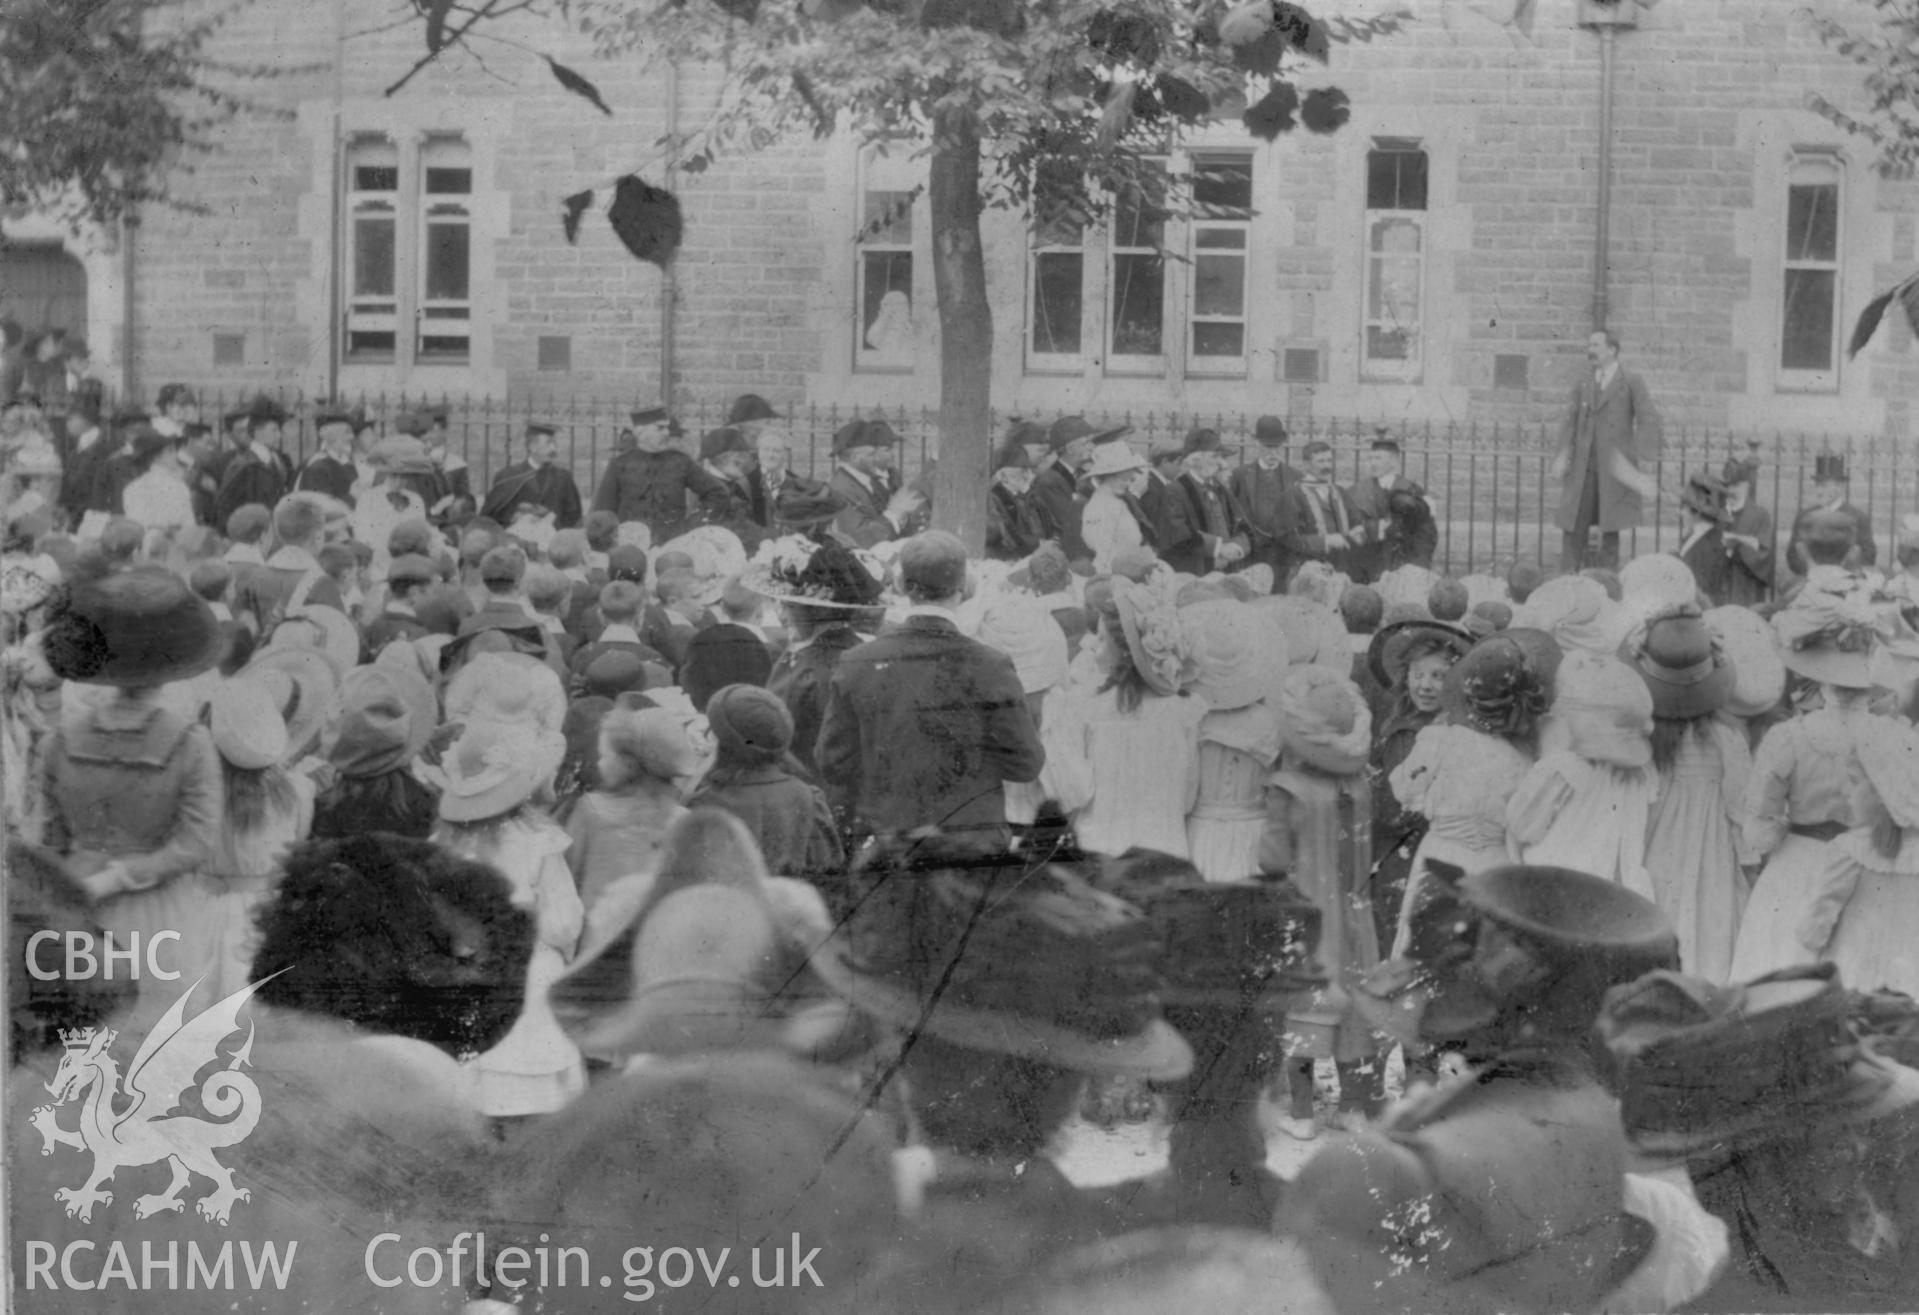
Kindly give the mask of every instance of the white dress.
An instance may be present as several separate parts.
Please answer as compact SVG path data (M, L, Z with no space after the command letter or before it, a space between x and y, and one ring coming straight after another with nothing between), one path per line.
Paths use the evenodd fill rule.
M1186 820L1198 797L1199 724L1209 710L1198 698L1146 696L1132 713L1119 710L1116 690L1104 690L1074 703L1076 721L1067 738L1089 770L1092 799L1074 820L1081 847L1091 853L1118 855L1137 845L1185 858L1189 855Z
M1888 860L1875 849L1869 827L1850 831L1831 843L1825 869L1820 873L1799 932L1808 954L1837 966L1841 983L1856 991L1891 990L1919 996L1919 830L1905 829L1899 854Z
M1143 547L1143 538L1139 523L1128 506L1121 498L1103 490L1096 490L1088 500L1082 514L1082 538L1093 553L1093 563L1096 574L1110 572L1115 557L1126 549Z
M1266 824L1265 788L1280 753L1282 730L1278 715L1261 702L1240 709L1208 712L1200 723L1197 767L1198 785L1196 802L1186 824L1192 862L1206 880L1214 882L1240 881L1258 875L1261 843Z
M207 974L204 1000L223 998L251 980L252 963L261 938L254 916L278 889L285 853L310 833L316 790L313 778L300 773L288 773L295 798L290 808L268 817L250 834L236 837L224 822L214 855L204 870L181 879L192 883L204 900L195 925L181 929L180 959L184 967L183 981Z
M1745 844L1735 833L1734 821L1741 811L1752 763L1743 726L1717 718L1683 741L1669 770L1664 772L1648 835L1646 862L1659 906L1666 912L1678 937L1682 971L1715 982L1729 982L1735 942L1748 891L1742 868Z
M548 820L540 819L507 822L494 843L477 843L470 836L436 837L454 854L493 865L511 881L516 905L533 911L536 921L536 943L529 967L522 1012L505 1037L487 1052L468 1062L475 1073L479 1107L489 1116L502 1117L546 1113L564 1107L585 1090L584 1065L579 1051L561 1027L547 1000L547 988L562 972L580 940L585 912L563 855L570 843L567 833Z
M1508 741L1469 727L1437 724L1421 729L1407 758L1388 776L1388 784L1403 807L1426 816L1430 825L1415 854L1405 897L1402 901L1392 954L1403 955L1410 940L1411 920L1425 876L1426 861L1435 859L1461 867L1467 875L1507 863L1506 805L1533 764L1528 755Z
M1767 859L1748 899L1736 941L1729 980L1740 983L1782 968L1814 961L1812 953L1800 943L1798 934L1820 878L1832 857L1832 841L1853 823L1848 777L1855 725L1872 714L1861 707L1841 711L1825 707L1772 727L1759 746L1744 799L1742 833L1749 852ZM1820 839L1819 831L1835 833Z
M1604 877L1650 899L1655 895L1644 861L1649 820L1658 790L1658 775L1650 766L1632 769L1590 761L1568 749L1549 753L1532 767L1509 800L1506 808L1508 851L1516 861L1532 865L1563 867Z

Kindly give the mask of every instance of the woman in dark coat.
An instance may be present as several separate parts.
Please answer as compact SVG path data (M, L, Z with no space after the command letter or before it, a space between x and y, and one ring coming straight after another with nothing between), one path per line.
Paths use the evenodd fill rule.
M437 706L431 689L409 654L410 645L396 644L384 651L395 655L349 672L341 685L342 710L328 756L335 777L317 797L311 834L315 838L345 838L377 832L426 839L437 821L438 792L415 777L410 767L438 726Z
M1381 945L1390 944L1416 851L1429 823L1422 814L1406 809L1385 786L1386 777L1406 759L1419 732L1437 718L1445 674L1473 642L1468 632L1452 625L1423 619L1406 621L1382 628L1376 635L1368 653L1368 666L1375 679L1387 690L1384 708L1375 726L1369 769L1373 778L1372 910Z
M799 877L838 872L844 856L831 810L820 788L799 777L799 767L790 757L794 721L783 702L768 690L747 684L733 684L716 691L706 703L706 715L717 749L716 763L688 801L688 808L715 807L737 815L751 832L771 873Z
M791 638L767 679L766 687L785 703L794 720L793 757L810 773L816 772L814 756L832 675L841 655L877 632L881 586L877 571L836 539L795 535L764 544L741 582L748 588L779 603L782 620Z

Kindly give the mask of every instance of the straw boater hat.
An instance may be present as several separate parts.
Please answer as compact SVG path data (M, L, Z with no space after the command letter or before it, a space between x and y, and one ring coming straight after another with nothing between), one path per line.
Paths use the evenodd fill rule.
M1691 720L1723 708L1734 689L1734 672L1730 662L1716 644L1696 609L1688 609L1649 620L1627 647L1630 660L1651 691L1656 717Z
M152 686L184 680L214 668L226 651L227 638L206 603L195 595L180 577L157 566L137 566L73 586L64 607L57 608L43 636L44 655L56 675L79 683L127 687Z
M1159 1016L1161 949L1152 925L1134 905L1095 888L1073 870L1053 864L1034 869L1003 854L967 849L958 842L922 841L882 847L855 874L863 895L811 960L829 986L861 1012L902 1029L925 1032L956 1047L1028 1058L1082 1074L1172 1079L1187 1075L1193 1059L1186 1042Z
M1410 618L1381 627L1371 638L1367 652L1368 670L1382 689L1391 689L1402 678L1407 666L1407 655L1416 644L1429 640L1442 644L1458 660L1473 646L1474 637L1466 628L1425 618Z
M774 601L825 609L864 611L882 605L884 571L877 560L832 538L815 539L796 534L764 541L740 578L743 586Z
M470 723L443 761L445 781L440 797L439 816L449 822L474 822L506 814L534 797L550 779L565 751L564 738L556 731L547 733L527 724Z
M1569 734L1572 751L1587 760L1630 769L1645 767L1651 760L1651 735L1654 726L1652 697L1645 681L1629 666L1616 657L1577 652L1568 656L1558 670L1552 711Z
M1181 618L1191 638L1197 672L1191 690L1212 709L1220 712L1241 709L1267 696L1287 666L1287 640L1269 615L1238 601L1220 600L1200 603L1181 609Z
M214 746L226 762L242 770L260 770L283 762L288 745L287 728L272 693L262 681L238 676L223 682L209 703L209 727Z
M1759 716L1775 707L1784 693L1786 670L1771 625L1754 610L1733 604L1707 610L1702 617L1709 632L1733 665L1734 685L1726 705L1729 712L1744 719Z

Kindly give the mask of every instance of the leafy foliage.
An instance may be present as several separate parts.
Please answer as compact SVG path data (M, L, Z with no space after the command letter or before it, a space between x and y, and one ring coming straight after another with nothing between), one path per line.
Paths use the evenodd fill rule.
M213 34L248 0L236 0L210 14L188 17L183 0L5 0L0 5L0 196L8 206L29 205L108 226L144 203L160 203L187 210L201 210L172 196L167 176L190 157L213 150L215 129L244 112L273 113L233 88L244 81L299 70L235 65L215 61L204 53Z

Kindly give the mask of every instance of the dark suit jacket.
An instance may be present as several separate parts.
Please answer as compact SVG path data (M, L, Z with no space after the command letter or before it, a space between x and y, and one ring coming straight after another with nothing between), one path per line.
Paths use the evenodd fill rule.
M1425 489L1401 473L1384 484L1372 476L1364 476L1349 490L1350 500L1366 522L1369 542L1357 556L1364 564L1362 573L1353 576L1358 583L1370 583L1386 571L1408 562L1429 567L1437 547L1437 529L1430 514L1397 520L1392 515L1390 500L1394 493L1401 492L1423 498Z
M1851 518L1855 524L1855 547L1859 555L1858 566L1871 566L1876 563L1877 549L1870 517L1866 512L1848 503L1843 503L1836 509ZM1786 565L1794 575L1805 576L1809 565L1799 546L1803 523L1814 509L1805 509L1796 517L1791 538L1786 555Z
M213 508L213 524L223 530L232 513L242 505L259 504L271 509L293 487L294 471L291 459L282 451L270 451L271 460L263 462L250 447L238 452L227 461Z
M1158 554L1173 570L1201 576L1215 569L1215 554L1221 542L1234 542L1245 548L1249 541L1240 528L1241 518L1236 504L1221 486L1183 474L1168 484L1160 501L1160 520L1157 528Z
M1614 477L1614 461L1622 456L1642 472L1649 472L1663 440L1662 422L1642 379L1620 367L1602 391L1591 373L1586 373L1573 390L1568 412L1560 430L1559 447L1568 467L1557 517L1558 528L1570 534L1575 528L1588 467L1596 469L1599 495L1598 530L1615 533L1638 525L1642 511L1640 495Z
M533 504L552 511L556 529L576 529L582 522L581 498L572 475L554 463L536 469L521 461L504 468L495 476L479 513L510 527L517 508L523 504Z
M358 469L350 462L338 461L322 452L310 460L300 473L295 486L298 491L318 492L337 499L350 507L354 505L352 490L358 478Z
M376 656L386 645L396 640L412 641L428 636L431 632L413 616L404 613L384 612L362 626L362 641L365 649Z
M1759 547L1729 546L1725 602L1745 606L1757 606L1767 601L1775 579L1776 543L1773 522L1768 510L1750 499L1734 516L1725 533L1752 537L1758 541Z
M801 476L789 470L773 498L769 500L762 471L756 467L748 473L747 482L753 517L758 524L776 536L793 532L795 524L782 513L796 501L811 502L824 498L838 499L825 482Z
M1727 603L1726 586L1729 565L1726 546L1720 529L1714 527L1689 548L1677 553L1692 571L1697 588L1709 598L1715 606Z
M1364 568L1363 552L1367 537L1364 519L1346 491L1335 484L1326 486L1332 494L1332 516L1322 529L1320 505L1308 485L1301 482L1288 491L1289 517L1292 527L1286 546L1296 561L1323 560L1348 575ZM1344 549L1328 549L1327 535L1333 532L1344 532L1357 543ZM1342 518L1346 527L1343 531L1337 528Z
M1058 542L1069 561L1092 558L1092 553L1085 543L1082 534L1083 503L1078 496L1075 477L1050 460L1037 474L1027 496L1035 509L1043 536Z
M834 529L843 538L861 548L869 549L896 536L900 530L883 514L891 496L888 487L877 478L870 489L842 467L836 467L828 483L828 488L844 505L833 522Z
M1003 781L1033 782L1044 764L1044 751L1010 658L961 634L951 620L923 615L845 654L833 675L816 753L822 781L835 807L875 834L903 833L929 824L947 831L1004 831Z
M1028 495L1015 495L1003 485L995 484L988 493L988 520L985 540L986 556L991 559L1011 561L1022 560L1036 550L1043 537L1037 513Z
M1282 588L1292 564L1283 544L1292 527L1288 518L1292 509L1286 498L1287 491L1299 480L1298 472L1283 464L1270 472L1250 461L1234 470L1228 480L1228 488L1242 516L1249 547L1248 563L1265 563L1273 569L1276 589Z
M843 654L867 642L867 636L846 625L833 625L821 631L804 648L787 650L777 658L767 679L767 688L785 702L795 724L792 753L810 771L816 771L815 752L831 679Z
M752 628L730 622L719 622L696 630L686 644L685 655L678 672L678 684L697 708L703 709L713 693L724 686L737 683L764 686L772 668L773 658L762 635Z

